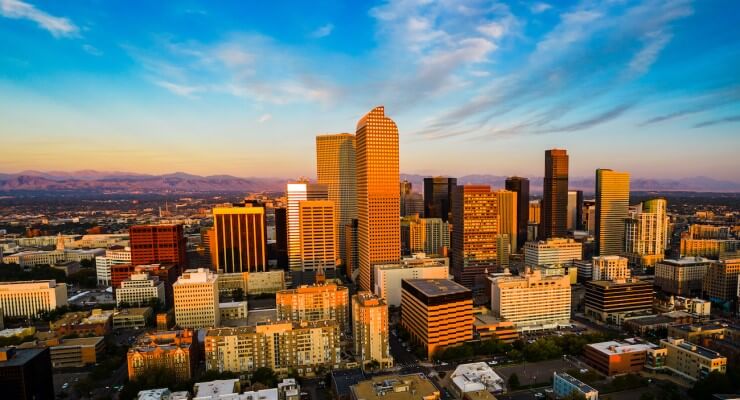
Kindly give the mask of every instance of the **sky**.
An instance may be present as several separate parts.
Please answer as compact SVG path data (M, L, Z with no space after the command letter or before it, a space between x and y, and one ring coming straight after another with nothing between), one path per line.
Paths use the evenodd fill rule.
M572 176L590 176L597 167L627 171L636 177L665 178L703 176L740 182L740 4L737 0L589 1L394 1L174 2L81 0L72 1L0 0L0 172L96 169L159 174L180 171L204 175L294 177L315 175L315 135L354 131L358 118L379 104L399 126L402 173L459 175L472 174L542 176L545 148L567 148Z

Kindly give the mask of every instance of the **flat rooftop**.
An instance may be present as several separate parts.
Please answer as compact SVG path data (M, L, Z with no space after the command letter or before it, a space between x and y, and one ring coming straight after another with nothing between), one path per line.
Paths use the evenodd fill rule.
M470 289L467 288L451 280L445 279L403 279L406 283L412 286L428 297L442 296L451 294L470 293Z
M11 359L4 361L0 361L0 367L13 367L20 366L24 365L35 357L46 349L38 348L20 349L16 348L15 353ZM1 350L7 350L7 348L2 348Z
M378 376L374 377L369 380L362 381L350 387L358 400L368 400L382 398L385 400L421 400L425 397L435 394L439 397L439 390L422 374L413 374L409 375L394 375Z
M563 372L556 372L554 374L567 381L572 385L578 388L581 392L586 393L594 392L597 390L592 387L577 379L567 373Z
M650 350L657 347L655 345L648 343L642 343L634 341L616 342L618 341L606 341L608 342L595 343L587 345L602 353L610 356L611 355L626 353L630 353Z
M106 338L102 337L87 337L79 338L61 339L59 346L51 346L54 347L61 347L84 346L95 346Z

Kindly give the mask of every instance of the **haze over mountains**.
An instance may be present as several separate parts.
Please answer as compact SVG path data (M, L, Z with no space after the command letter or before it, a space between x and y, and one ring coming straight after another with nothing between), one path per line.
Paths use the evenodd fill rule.
M88 191L111 192L167 192L171 193L284 191L285 184L293 178L236 177L228 175L200 176L182 172L160 175L152 175L118 171L110 172L90 170L68 172L60 171L24 171L17 173L0 173L0 191L6 192L19 191ZM660 179L632 177L631 186L632 191L685 191L708 192L740 192L740 182L725 181L700 176L675 179ZM458 177L458 184L474 183L491 185L496 188L503 188L505 176L482 174L475 174ZM570 177L569 186L571 190L582 190L587 193L594 192L594 177ZM412 182L415 191L422 191L424 175L401 174L401 178ZM529 177L532 192L541 192L542 177Z

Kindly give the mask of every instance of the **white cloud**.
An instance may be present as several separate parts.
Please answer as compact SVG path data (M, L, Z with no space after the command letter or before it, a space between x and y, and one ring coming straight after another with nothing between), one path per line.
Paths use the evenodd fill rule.
M75 37L79 35L79 28L71 21L67 18L53 16L37 8L33 5L19 0L0 0L0 14L6 18L17 19L24 19L32 21L36 23L42 28L48 31L55 37Z
M272 115L268 113L269 114L264 114L259 117L257 121L259 123L264 123L269 121L272 119Z
M173 83L174 82L165 81L159 80L161 81L155 81L154 83L159 86L166 89L171 92L177 95L189 98L198 98L194 94L198 92L202 91L202 88L191 86Z
M535 14L539 14L544 12L552 8L552 5L542 2L536 2L530 6L530 11Z
M321 26L311 33L311 37L316 38L321 38L329 36L333 31L334 27L334 25L330 23L327 24L322 26Z
M672 35L661 32L651 32L646 35L645 45L640 51L636 53L629 63L629 73L635 76L646 73L657 59L663 48L670 42Z
M499 39L503 36L505 32L505 28L501 23L497 22L491 22L491 23L478 27L478 31L482 33L495 39Z
M84 51L94 56L100 56L104 55L102 51L93 46L88 44L84 44L82 47Z

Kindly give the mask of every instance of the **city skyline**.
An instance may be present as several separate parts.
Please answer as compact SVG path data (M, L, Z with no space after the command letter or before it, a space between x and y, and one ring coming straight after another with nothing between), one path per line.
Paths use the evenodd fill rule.
M737 67L738 32L731 25L739 7L729 1L720 6L686 1L628 3L527 3L487 5L475 2L459 5L404 2L365 3L342 6L240 8L236 6L139 5L132 11L113 4L95 6L2 0L0 4L0 42L6 50L0 61L0 133L11 152L0 160L0 172L98 169L158 174L182 171L201 175L268 176L296 177L316 174L311 148L317 134L354 132L355 122L370 108L383 104L399 127L400 166L402 173L453 176L487 173L504 176L542 176L541 151L550 148L566 148L572 157L570 176L591 176L597 167L628 171L635 177L675 178L701 176L737 181L740 161L734 157L739 105Z

